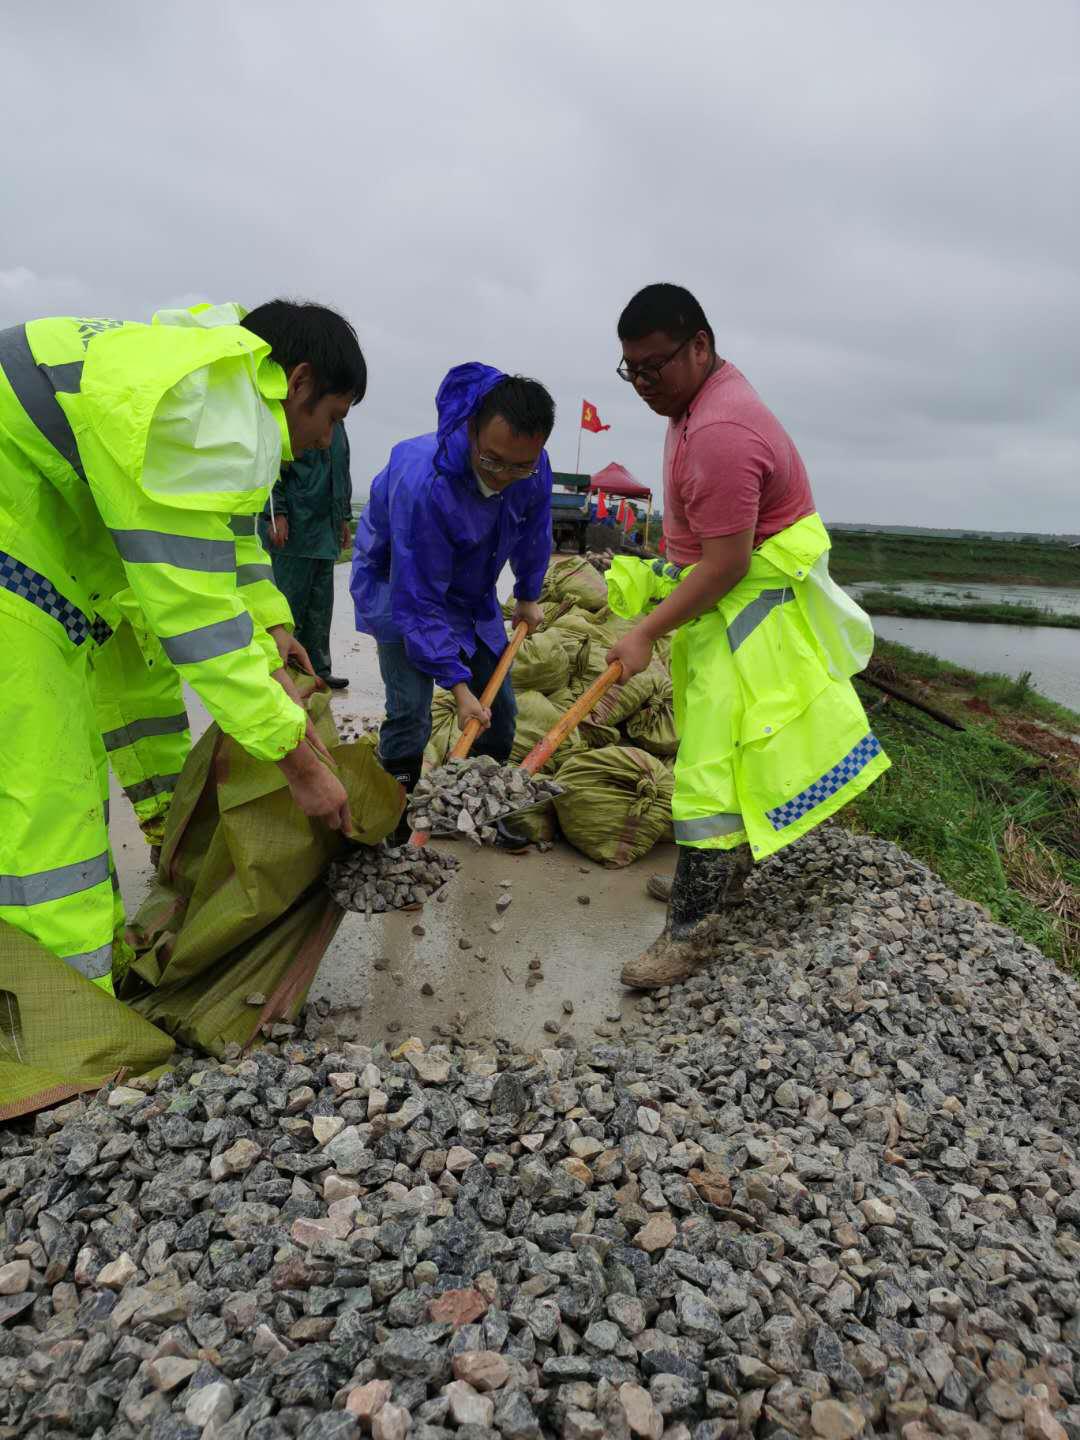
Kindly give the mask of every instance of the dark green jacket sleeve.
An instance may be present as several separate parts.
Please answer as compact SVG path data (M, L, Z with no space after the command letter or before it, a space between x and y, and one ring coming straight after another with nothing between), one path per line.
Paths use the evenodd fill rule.
M289 515L287 480L290 466L286 465L281 468L277 480L272 489L273 511L275 515ZM269 501L262 511L263 518L269 520L271 512Z
M350 448L344 424L338 424L335 429L331 445L331 452L333 521L336 529L351 518L352 486L350 468Z

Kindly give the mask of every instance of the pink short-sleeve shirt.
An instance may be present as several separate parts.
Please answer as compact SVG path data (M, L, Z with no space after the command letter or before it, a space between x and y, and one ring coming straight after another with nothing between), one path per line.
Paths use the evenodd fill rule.
M815 509L806 469L790 437L738 368L726 361L706 381L685 414L669 422L664 451L664 531L669 559L680 566L696 563L701 557L701 540L735 534L753 526L755 547Z

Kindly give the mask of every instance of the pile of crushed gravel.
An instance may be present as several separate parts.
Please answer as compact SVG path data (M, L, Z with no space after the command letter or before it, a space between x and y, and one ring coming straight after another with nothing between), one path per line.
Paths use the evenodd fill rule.
M290 1039L230 1065L188 1059L156 1085L118 1085L104 1101L71 1104L0 1136L0 1436L176 1440L401 1440L597 1440L900 1436L1057 1440L1080 1437L1080 1011L1076 984L893 846L830 828L762 867L715 971L641 1001L641 1025L615 1042L576 1051L568 1037L534 1055L407 1042L391 1054L383 1046Z
M459 867L459 859L428 847L396 846L384 844L372 847L357 846L329 867L326 884L332 896L342 908L368 915L421 906L431 895L436 894Z
M414 831L441 836L463 836L479 844L496 841L495 821L520 812L562 794L561 787L542 775L532 776L516 765L501 765L488 755L449 761L423 775L409 798L408 817Z

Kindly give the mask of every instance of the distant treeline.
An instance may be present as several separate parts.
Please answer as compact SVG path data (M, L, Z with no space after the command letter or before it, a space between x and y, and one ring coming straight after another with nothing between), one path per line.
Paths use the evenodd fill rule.
M948 529L937 529L925 527L858 524L849 522L829 522L828 527L831 534L838 531L863 534L885 534L909 536L914 538L937 539L985 540L1021 543L1059 545L1080 545L1080 534L1047 534L1035 532L1025 532Z

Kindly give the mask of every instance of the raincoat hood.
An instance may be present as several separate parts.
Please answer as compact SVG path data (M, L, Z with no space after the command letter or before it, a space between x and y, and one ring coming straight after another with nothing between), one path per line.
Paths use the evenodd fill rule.
M467 447L463 445L465 424L476 412L485 396L506 377L506 373L478 362L468 362L451 369L443 379L436 396L436 405L438 420L435 468L447 474L462 467Z

